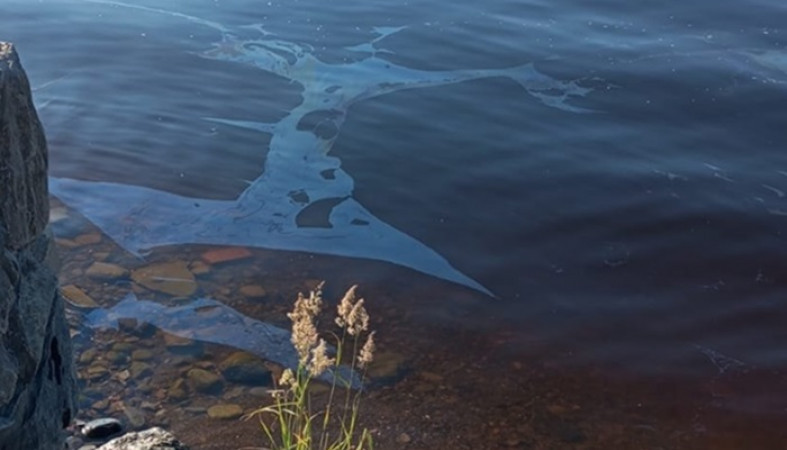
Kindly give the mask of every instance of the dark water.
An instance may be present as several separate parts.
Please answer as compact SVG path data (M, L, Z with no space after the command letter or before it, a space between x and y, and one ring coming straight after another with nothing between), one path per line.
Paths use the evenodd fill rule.
M192 198L233 201L272 163L266 159L273 134L206 120L210 118L276 123L300 104L304 84L236 61L232 51L218 59L204 56L223 35L194 17L223 25L234 38L294 43L327 65L360 63L373 55L391 65L419 71L503 70L529 63L550 82L527 89L499 74L405 89L344 103L347 115L334 122L317 119L309 126L338 137L326 147L353 181L352 197L377 219L424 244L498 298L475 293L480 301L495 302L495 314L465 326L487 330L502 326L524 329L547 345L558 364L600 363L643 374L715 373L720 360L736 366L779 370L787 366L787 246L783 234L787 221L787 108L787 8L780 2L579 2L271 1L130 1L135 7L84 1L4 1L0 9L0 38L14 41L20 50L50 142L51 174L58 177L142 186ZM746 406L755 411L785 412L786 398ZM347 89L363 82L363 71L357 79L318 80ZM565 97L570 83L589 91ZM347 254L325 246L315 253ZM373 27L407 27L377 33ZM383 251L375 259L396 259Z

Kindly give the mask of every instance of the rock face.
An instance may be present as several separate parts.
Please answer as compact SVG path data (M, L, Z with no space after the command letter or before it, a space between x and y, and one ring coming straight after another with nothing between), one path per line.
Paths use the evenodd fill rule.
M28 80L12 45L0 42L0 450L23 449L63 449L63 429L74 417L76 386L69 334L55 276L46 261L50 251L52 239L46 228L48 217L47 167L47 146L42 128L33 105Z
M0 196L0 220L5 226L7 232L5 248L18 249L28 244L43 232L48 222L49 203L48 205L47 174L48 158L45 137L33 104L28 80L20 64L19 59L12 45L7 43L0 43L0 127L0 163L3 169L0 173L0 185L3 190Z

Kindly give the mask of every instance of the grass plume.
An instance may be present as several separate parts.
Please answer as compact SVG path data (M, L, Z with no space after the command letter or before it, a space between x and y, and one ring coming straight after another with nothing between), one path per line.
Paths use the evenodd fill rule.
M292 343L298 354L299 360L297 369L285 369L272 392L273 403L250 414L258 417L271 450L373 450L373 439L368 429L358 429L358 420L361 404L362 388L354 390L338 376L344 350L350 346L350 373L357 371L363 373L373 359L375 347L374 332L369 332L369 317L364 305L364 300L356 298L357 286L352 286L338 304L335 322L341 329L340 333L331 333L335 341L336 355L330 355L327 341L319 337L316 324L323 305L321 282L307 297L299 293L292 311L288 315L292 323ZM331 374L331 385L327 401L323 409L316 409L308 385L327 371Z

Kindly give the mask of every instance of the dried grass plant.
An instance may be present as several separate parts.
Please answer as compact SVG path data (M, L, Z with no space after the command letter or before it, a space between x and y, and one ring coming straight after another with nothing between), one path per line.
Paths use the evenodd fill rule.
M375 353L374 332L369 331L369 318L362 299L356 299L356 286L351 287L338 304L335 322L341 329L341 334L331 333L335 341L336 353L331 357L327 341L319 337L316 323L323 306L322 283L306 297L299 293L292 311L288 316L292 322L292 341L299 358L297 369L285 369L272 393L274 403L250 413L259 418L271 450L373 450L373 439L368 429L358 430L358 418L360 411L362 391L361 386L352 386L352 381L340 378L340 366L345 348L351 344L352 353L347 356L350 361L347 373L357 373L362 378ZM326 374L331 381L327 402L323 408L315 410L309 386L317 378L324 379Z

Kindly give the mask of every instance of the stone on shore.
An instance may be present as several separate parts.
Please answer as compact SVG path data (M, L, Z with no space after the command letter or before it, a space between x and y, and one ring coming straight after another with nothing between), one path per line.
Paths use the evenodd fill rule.
M170 432L158 427L154 427L144 431L129 433L114 439L99 447L98 450L188 450L188 447L175 438Z

